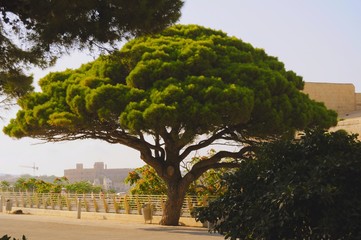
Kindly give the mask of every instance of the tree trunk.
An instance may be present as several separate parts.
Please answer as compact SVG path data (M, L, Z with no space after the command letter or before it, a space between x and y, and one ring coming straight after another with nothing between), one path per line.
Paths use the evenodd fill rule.
M160 224L163 225L173 226L177 226L179 225L179 221L181 214L182 207L185 195L186 190L181 185L177 184L172 184L168 183L167 195L168 197L166 201L164 210L163 211L163 215Z

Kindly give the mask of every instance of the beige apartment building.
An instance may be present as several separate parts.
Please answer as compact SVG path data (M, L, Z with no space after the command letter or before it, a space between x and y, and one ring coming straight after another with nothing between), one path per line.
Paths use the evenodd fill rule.
M93 168L84 168L82 163L76 164L76 169L64 169L64 176L68 179L70 183L82 181L87 181L94 185L101 186L106 190L114 190L118 192L125 192L129 189L128 185L124 183L124 180L128 174L133 169L108 169L106 165L102 162L95 162Z
M309 95L310 98L319 102L323 102L327 108L334 110L341 116L347 115L353 112L361 110L361 93L356 93L355 88L353 84L341 83L328 83L310 82L306 82L304 88L303 92Z

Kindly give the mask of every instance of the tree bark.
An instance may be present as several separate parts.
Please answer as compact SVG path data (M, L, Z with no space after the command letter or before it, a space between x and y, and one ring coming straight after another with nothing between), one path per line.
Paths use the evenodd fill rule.
M163 215L160 224L163 225L174 226L178 226L184 199L185 197L186 189L183 187L178 183L168 183L167 198L163 212Z

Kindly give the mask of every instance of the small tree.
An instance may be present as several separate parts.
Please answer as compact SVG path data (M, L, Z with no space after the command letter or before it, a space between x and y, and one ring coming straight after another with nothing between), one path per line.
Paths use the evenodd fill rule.
M59 178L58 177L54 179L52 186L52 192L56 193L60 193L65 186L69 184L69 180L64 176Z
M36 179L35 186L35 191L38 193L48 193L53 191L54 187L53 183L47 182L43 180L38 179L37 181Z
M121 51L82 66L79 70L69 70L59 73L52 73L39 81L43 92L30 94L18 101L22 109L3 131L10 136L20 138L25 136L52 141L62 141L91 138L104 140L112 144L122 144L139 151L141 159L153 168L167 184L167 198L162 223L168 225L178 225L184 197L191 183L197 179L205 172L210 169L239 167L240 161L248 159L253 149L252 143L292 135L295 130L317 125L326 128L336 124L336 113L326 109L324 105L313 101L300 91L303 86L302 78L290 71L286 71L283 64L274 57L268 56L264 51L233 37L228 37L225 33L193 25L186 26L178 25L167 29L160 34L135 39L124 46ZM219 143L238 145L238 149L220 151L210 157L195 164L187 174L182 175L181 163L197 151Z
M242 163L241 167L236 174L230 174L225 179L225 185L229 187L224 196L213 202L198 214L198 219L202 221L209 221L214 224L214 230L223 234L228 238L235 239L301 239L340 239L355 240L361 238L361 230L360 226L361 214L361 142L357 140L355 135L349 135L343 131L331 133L316 132L309 132L301 139L289 141L282 141L265 145L258 153L256 160Z
M19 178L18 178L14 184L14 190L19 191L25 191L24 184L23 184L26 180L25 178L21 177Z
M144 165L143 167L137 168L133 171L129 172L127 177L125 179L125 183L127 183L131 185L131 187L130 191L132 194L149 195L165 195L167 191L166 187L166 183L159 177L154 169L148 165Z
M81 181L79 182L71 183L65 186L68 192L77 193L92 193L92 192L96 193L100 193L102 190L103 189L99 186L94 186L90 183L85 181Z
M35 191L36 187L36 185L37 179L31 177L29 178L21 177L17 179L14 185L15 189L19 191Z
M4 181L0 181L0 189L3 191L8 191L10 186L10 183L8 181L2 180Z
M41 179L37 179L32 177L28 178L20 177L22 178L18 178L14 185L14 188L19 191L31 191L41 193L45 193L52 192L53 190L53 184L42 180Z

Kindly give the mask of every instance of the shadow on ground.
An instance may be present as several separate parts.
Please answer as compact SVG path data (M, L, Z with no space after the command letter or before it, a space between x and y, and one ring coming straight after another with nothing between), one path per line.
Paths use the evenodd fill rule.
M166 232L178 234L187 234L195 236L201 236L218 237L221 235L217 233L213 233L207 232L209 231L205 229L201 231L198 229L192 230L194 229L188 229L184 228L180 229L176 227L156 227L154 228L139 228L142 230L152 232L152 231L157 232Z

